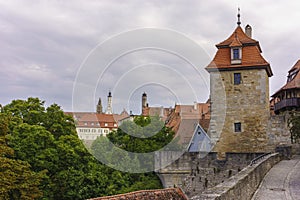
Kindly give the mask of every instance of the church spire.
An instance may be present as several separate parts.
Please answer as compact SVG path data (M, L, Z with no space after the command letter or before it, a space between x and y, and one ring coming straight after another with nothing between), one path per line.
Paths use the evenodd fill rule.
M103 112L102 109L102 103L101 98L99 98L96 110L97 113L100 114Z
M237 25L240 26L241 25L240 16L240 8L238 8L238 12L237 16L238 18Z

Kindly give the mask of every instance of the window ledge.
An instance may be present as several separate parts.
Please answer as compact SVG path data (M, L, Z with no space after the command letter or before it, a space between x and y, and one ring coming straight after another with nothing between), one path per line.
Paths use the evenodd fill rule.
M239 59L235 60L231 60L231 64L241 64L241 60Z

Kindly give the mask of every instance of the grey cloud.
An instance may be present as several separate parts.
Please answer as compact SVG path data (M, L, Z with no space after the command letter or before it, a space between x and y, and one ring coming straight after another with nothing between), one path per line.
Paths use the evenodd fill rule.
M24 98L31 95L43 98L50 104L54 102L61 104L65 110L72 110L72 91L77 71L89 52L98 44L121 32L143 27L155 27L171 29L183 33L203 46L212 59L216 50L214 45L220 42L230 35L236 26L236 18L237 4L231 2L214 0L210 1L162 1L158 0L142 2L137 0L125 1L83 1L79 0L73 1L12 1L0 1L0 42L1 46L0 55L1 78L0 82L1 94L0 98L3 105L13 99ZM299 58L300 53L299 44L300 39L298 21L300 15L298 11L300 7L298 1L263 1L255 0L240 2L243 27L248 23L253 27L253 38L259 40L265 57L271 64L274 74L270 84L271 94L284 84L287 71ZM127 67L154 61L178 68L181 63L176 60L168 59L166 55L133 54L116 62L104 81L95 92L95 98L87 100L84 96L77 98L83 109L94 110L98 95L105 99L109 89L113 89L116 79ZM158 89L152 90L148 87L152 100L156 105L160 100L162 104L167 104L173 100L166 100L166 93ZM137 93L143 91L141 87L132 97L132 101L139 103L140 98ZM172 78L168 79L174 86L178 83ZM155 77L155 73L148 73L149 77ZM115 102L120 103L122 99L116 99ZM189 77L194 83L197 79ZM92 72L86 76L92 76Z

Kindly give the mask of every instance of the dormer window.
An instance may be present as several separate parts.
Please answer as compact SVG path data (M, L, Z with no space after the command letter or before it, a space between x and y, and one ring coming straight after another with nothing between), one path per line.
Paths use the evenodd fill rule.
M296 76L299 70L295 69L292 71L290 71L288 77L287 82L289 82L293 80Z
M234 47L236 48L231 48L231 64L241 64L242 52L242 51L241 47Z
M240 59L239 49L233 49L233 59L236 60Z

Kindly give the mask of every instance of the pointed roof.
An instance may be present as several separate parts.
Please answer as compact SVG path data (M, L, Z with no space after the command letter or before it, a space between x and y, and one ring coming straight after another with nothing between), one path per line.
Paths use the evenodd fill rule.
M299 74L300 68L300 60L298 60L294 66L288 71L288 79L286 84L279 90L274 94L271 96L274 97L280 92L284 90L293 89L300 89L300 72Z
M216 45L217 49L227 47L235 40L237 40L244 45L257 45L259 46L259 42L247 36L244 32L240 26L237 26L237 27L234 31L227 39L220 43ZM260 51L261 53L261 51L260 47L259 47Z
M238 38L236 36L230 44L229 47L241 47L242 45L242 44Z
M207 71L226 70L234 70L255 69L266 69L268 75L270 78L273 74L269 63L265 60L261 54L262 52L260 47L259 42L247 36L240 26L237 27L233 32L227 39L216 45L218 50L214 58L210 64L206 68ZM231 47L242 47L242 59L240 64L231 64Z

